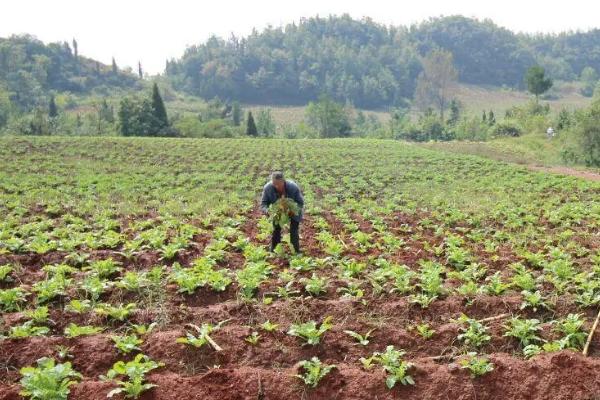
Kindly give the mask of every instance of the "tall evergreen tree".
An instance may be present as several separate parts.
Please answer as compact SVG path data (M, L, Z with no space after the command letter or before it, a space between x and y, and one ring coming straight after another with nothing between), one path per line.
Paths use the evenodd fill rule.
M118 72L118 66L117 66L115 58L113 56L112 61L112 72L115 74L119 73Z
M491 111L490 109L488 116L488 122L490 126L495 124L496 123L495 116L492 109Z
M54 118L58 116L58 110L55 102L55 98L53 94L50 98L49 105L49 110L48 114L50 118Z
M75 60L76 59L78 58L78 44L75 38L73 38L72 43Z
M169 124L166 109L163 100L161 96L156 82L153 85L152 100L152 104L153 114L157 121L157 126L158 130L168 127Z
M254 137L258 136L258 131L251 111L248 112L246 135Z
M143 72L141 62L142 61L138 61L138 74L140 79L143 79Z

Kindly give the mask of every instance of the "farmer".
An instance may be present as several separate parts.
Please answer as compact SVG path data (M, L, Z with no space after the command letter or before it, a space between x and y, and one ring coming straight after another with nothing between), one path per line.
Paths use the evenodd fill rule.
M304 200L300 188L294 181L285 179L283 173L279 171L276 171L271 174L271 181L266 184L263 189L261 204L261 210L267 215L269 211L269 206L276 202L279 198L286 197L296 202L300 208L300 212L296 215L290 214L290 240L296 253L300 253L299 232L299 224L302 219L302 211L304 204ZM281 227L274 223L273 226L273 231L270 250L273 251L281 240Z

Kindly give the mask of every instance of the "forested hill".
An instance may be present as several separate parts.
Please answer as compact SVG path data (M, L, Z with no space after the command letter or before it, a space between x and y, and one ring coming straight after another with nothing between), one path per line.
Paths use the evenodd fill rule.
M350 101L358 106L371 107L399 104L413 95L417 77L421 69L420 58L432 49L441 47L452 52L460 81L473 84L517 87L522 89L525 71L534 64L541 64L553 79L570 80L577 79L583 68L590 66L600 72L600 30L554 35L532 35L516 34L487 20L483 21L457 16L433 19L410 27L383 26L368 19L355 20L347 16L303 19L298 23L276 28L271 27L243 38L224 39L213 37L204 43L188 48L180 60L167 61L166 72L175 87L196 95L209 98L216 96L250 102L264 102L302 104L325 92L338 101Z
M12 103L25 110L41 104L47 104L49 93L56 92L87 93L93 92L104 93L112 91L116 88L124 88L129 89L138 88L139 80L137 74L120 70L115 62L109 66L80 55L75 40L71 43L51 43L47 45L33 37L28 35L20 35L7 38L0 38L0 89L9 92Z

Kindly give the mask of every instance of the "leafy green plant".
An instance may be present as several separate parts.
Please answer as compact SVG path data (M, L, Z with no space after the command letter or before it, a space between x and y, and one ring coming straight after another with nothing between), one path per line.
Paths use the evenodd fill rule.
M70 386L76 384L83 376L74 370L73 370L70 361L63 364L57 364L52 358L42 358L37 361L37 366L34 367L30 366L21 368L20 373L22 377L20 381L22 388L20 395L35 400L66 400L70 392Z
M425 323L423 324L417 324L415 327L419 335L425 339L430 339L435 334L435 330L430 327L429 324Z
M462 333L458 335L458 339L464 342L468 346L474 347L476 348L480 347L491 340L491 336L487 333L488 329L480 322L474 319L472 319L463 314L462 316L456 321L463 325L460 328Z
M0 282L7 281L11 273L12 273L14 269L12 265L8 264L3 264L5 265L0 265Z
M486 374L494 370L494 364L490 362L488 358L484 357L478 357L476 352L470 352L463 358L459 360L459 363L463 369L468 369L471 374L471 378L476 378Z
M121 305L114 306L110 304L102 303L97 306L94 310L95 314L102 316L106 316L119 321L124 321L130 314L136 310L136 303L130 303L126 305L119 304Z
M35 323L42 324L47 322L49 317L49 310L47 306L40 306L32 310L25 310L24 315Z
M80 326L71 322L64 330L64 335L69 338L75 338L73 337L92 335L103 331L104 329L103 327L87 326Z
M328 315L323 321L320 326L317 327L317 323L314 321L310 321L305 323L297 324L292 324L290 328L287 333L290 335L300 337L305 339L307 345L315 345L319 344L321 339L322 335L332 327L332 317Z
M301 209L299 205L295 201L291 199L286 197L282 197L270 206L269 210L269 214L273 223L274 224L283 227L289 225L291 217L299 215Z
M349 330L344 330L344 332L353 338L360 344L363 346L367 346L369 343L369 338L374 329L367 331L364 335L362 335L356 332Z
M505 327L506 331L504 336L517 338L521 345L525 347L536 342L540 342L543 340L537 335L541 330L540 322L536 319L523 319L516 317L510 319Z
M69 312L78 313L76 314L81 314L89 311L92 310L92 306L90 300L85 300L73 299L65 306L65 310Z
M382 353L376 351L370 358L361 358L361 362L366 369L371 368L374 363L381 365L383 369L387 374L386 381L386 385L390 390L399 382L403 385L413 385L416 383L410 374L409 376L409 371L413 368L413 364L401 359L406 353L402 350L396 350L393 345L391 345L386 347L386 351Z
M278 324L273 323L268 320L263 323L260 326L262 329L268 332L272 332L276 331L279 326Z
M107 372L106 376L101 376L101 379L110 381L120 386L112 390L108 393L107 397L112 397L117 394L123 394L127 398L139 398L142 393L156 386L157 385L144 382L147 373L164 365L163 363L158 363L152 360L147 356L139 353L133 360L128 362L120 361L116 362L111 369Z
M117 335L111 336L111 340L115 343L115 347L123 354L127 354L133 351L141 351L139 347L143 342L143 340L139 339L136 335L132 334L133 335Z
M5 312L17 311L20 310L21 306L26 300L26 291L19 287L15 287L17 288L3 289L0 290L0 306L2 311Z
M299 374L295 376L299 378L307 385L313 388L317 387L320 381L336 367L335 365L328 365L321 362L317 357L314 357L309 360L304 360L299 362L299 367L304 369L304 374Z
M209 343L216 351L220 351L221 349L211 337L210 334L214 332L219 330L227 322L227 320L219 322L216 326L209 323L203 323L199 328L197 325L187 324L194 329L197 333L195 336L193 333L187 332L185 337L181 337L176 340L177 343L187 344L197 348L201 347Z
M310 278L302 278L300 282L304 284L304 288L307 292L313 296L317 296L327 291L328 284L328 280L324 277L320 277L314 272Z
M21 325L17 325L10 328L8 336L13 339L24 339L35 336L44 336L48 334L50 330L46 327L35 326L32 321L27 321Z
M254 331L244 339L244 340L252 345L257 345L261 337L259 333L255 331Z
M570 313L566 317L556 322L555 330L563 335L563 339L567 341L566 348L580 349L583 348L588 334L582 329L586 320L582 318L582 314L574 314Z

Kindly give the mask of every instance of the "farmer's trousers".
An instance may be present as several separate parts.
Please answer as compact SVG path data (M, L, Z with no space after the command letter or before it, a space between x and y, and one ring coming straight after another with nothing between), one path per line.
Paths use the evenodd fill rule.
M296 253L300 253L299 232L299 222L292 220L290 222L290 240L293 246ZM271 244L271 251L273 251L277 245L281 242L281 226L274 224L272 237Z

